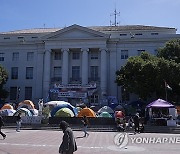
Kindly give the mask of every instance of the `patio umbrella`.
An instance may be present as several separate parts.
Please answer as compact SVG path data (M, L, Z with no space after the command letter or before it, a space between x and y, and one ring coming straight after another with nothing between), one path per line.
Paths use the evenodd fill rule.
M55 117L74 117L74 113L68 108L62 108L55 113Z

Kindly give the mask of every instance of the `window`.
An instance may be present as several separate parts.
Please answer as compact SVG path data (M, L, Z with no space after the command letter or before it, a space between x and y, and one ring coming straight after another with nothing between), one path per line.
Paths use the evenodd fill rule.
M4 37L4 40L10 39L10 37Z
M138 54L137 52L138 55L139 57L142 52L145 52L144 48L143 50L137 50Z
M141 34L143 33L137 33L134 35L139 36L143 35Z
M151 33L151 35L159 35L159 33Z
M13 55L12 60L14 61L18 61L19 59L19 52L14 52Z
M34 53L32 52L28 52L27 55L27 61L33 61L34 55Z
M19 39L23 39L25 38L21 36L19 37L17 38Z
M72 79L75 80L79 80L80 76L80 66L72 66Z
M17 90L18 92L17 88L18 87L10 87L10 100L17 100Z
M11 79L18 79L18 67L12 67L11 70Z
M99 96L97 95L92 95L90 98L91 105L92 104L98 104Z
M32 87L25 87L25 99L30 100L32 100Z
M98 80L98 66L91 66L90 69L91 80L95 81Z
M91 59L98 59L98 52L92 51L91 52Z
M61 52L54 52L54 60L61 60L61 54L62 56Z
M128 50L121 50L121 59L127 59L128 57Z
M33 67L26 67L26 79L33 79Z
M4 61L4 53L0 53L0 61Z
M120 36L127 36L127 34L120 34Z
M72 55L72 59L74 59L75 60L80 59L80 53L78 52L73 52Z

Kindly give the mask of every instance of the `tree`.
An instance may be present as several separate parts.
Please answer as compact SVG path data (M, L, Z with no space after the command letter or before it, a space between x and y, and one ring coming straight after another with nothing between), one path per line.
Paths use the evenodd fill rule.
M165 47L159 49L158 52L157 56L159 57L163 57L168 60L173 60L177 63L180 63L180 39L173 39L175 40L170 40L170 41L166 43Z
M8 78L8 74L6 70L0 65L0 99L4 99L8 97L8 93L3 87L6 82L7 82Z
M167 81L172 87L173 88L178 84L180 83L180 65L171 60L166 60L163 58L159 58L150 54L146 52L142 52L140 56L138 56L130 57L127 62L126 65L116 72L117 78L116 77L116 82L119 86L123 86L128 92L137 94L140 98L145 100L150 97L155 95L157 97L155 98L164 97L165 99L165 85L164 81Z

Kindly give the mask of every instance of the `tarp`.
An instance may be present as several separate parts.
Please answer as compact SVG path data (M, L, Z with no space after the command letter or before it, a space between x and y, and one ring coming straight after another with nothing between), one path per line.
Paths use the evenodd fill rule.
M31 101L29 100L25 100L21 102L18 104L18 109L23 108L32 109L36 108L34 106L34 103Z
M2 109L4 110L0 110L0 115L3 116L13 116L16 111L17 110L11 109Z
M21 108L19 109L15 112L13 116L17 116L20 112L22 115L23 116L32 116L32 113L30 112L31 111L26 108Z
M62 104L57 106L52 109L51 114L52 117L56 115L55 114L59 109L64 108L66 108L64 107L71 109L69 110L73 111L74 115L76 116L78 113L77 109L75 107L68 103L69 104Z
M55 113L55 117L74 117L75 115L74 114L70 109L65 107L66 108L62 108Z
M96 117L96 115L94 111L92 109L88 108L84 108L78 113L78 117L84 117L82 116L92 117Z
M156 100L146 106L146 108L171 108L175 107L175 106L168 102L164 100L160 99Z
M4 104L4 105L1 109L1 110L6 109L14 109L12 105L8 104Z
M114 112L110 107L106 106L105 106L98 110L98 113L101 114L103 112L107 112L111 114L115 113Z
M111 118L112 116L107 112L103 112L97 117L102 117Z

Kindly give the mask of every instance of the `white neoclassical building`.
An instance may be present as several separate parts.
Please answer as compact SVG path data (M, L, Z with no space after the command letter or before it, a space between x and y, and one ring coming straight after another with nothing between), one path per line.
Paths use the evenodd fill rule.
M115 72L125 64L128 57L138 55L143 51L147 51L152 54L156 54L158 48L164 46L167 41L174 38L180 38L180 34L176 34L176 29L174 28L137 25L119 26L108 26L84 27L78 25L74 25L64 28L52 28L30 29L6 32L0 32L0 64L8 71L9 77L8 81L5 87L10 93L7 101L12 102L18 102L28 98L36 102L42 98L45 100L67 100L74 104L80 102L81 100L90 105L106 104L110 101L125 101L123 100L130 101L136 98L133 94L123 98L123 92L120 86L119 88L115 82L116 76Z

